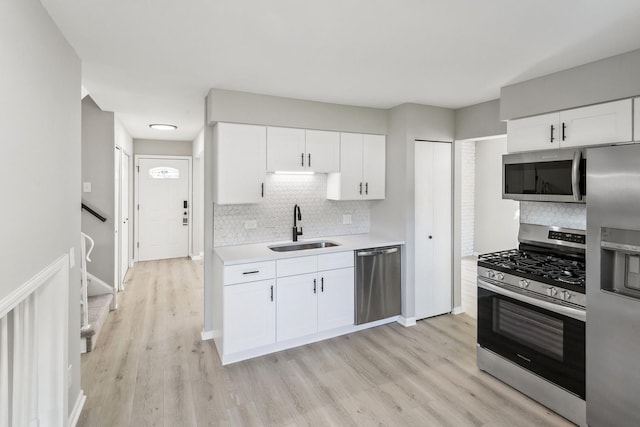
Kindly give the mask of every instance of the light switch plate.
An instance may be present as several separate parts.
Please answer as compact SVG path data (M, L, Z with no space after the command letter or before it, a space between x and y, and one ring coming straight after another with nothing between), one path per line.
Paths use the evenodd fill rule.
M255 220L246 220L244 224L245 229L256 229L257 227L257 221Z
M91 191L91 182L83 182L83 192L88 193L92 192Z
M352 223L352 215L350 214L344 214L343 217L343 224L347 225Z

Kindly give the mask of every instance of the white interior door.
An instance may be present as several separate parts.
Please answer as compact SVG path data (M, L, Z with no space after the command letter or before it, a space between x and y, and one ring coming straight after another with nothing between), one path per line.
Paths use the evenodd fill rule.
M451 143L416 141L415 150L415 308L416 320L449 312L452 308L452 286L451 241L452 237L451 202L452 189L451 184Z
M138 258L141 261L182 257L188 256L189 232L189 208L190 204L189 183L189 161L185 159L153 158L139 158L138 163L138 203L139 207L138 220L138 243L139 247Z
M120 228L120 258L119 262L120 270L120 290L124 290L123 281L129 266L129 261L130 257L129 252L130 245L129 230L129 163L130 157L122 151L120 169Z

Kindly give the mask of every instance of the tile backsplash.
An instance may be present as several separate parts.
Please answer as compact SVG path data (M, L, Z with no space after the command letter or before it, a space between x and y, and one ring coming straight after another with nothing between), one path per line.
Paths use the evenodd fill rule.
M586 230L586 204L574 203L531 202L523 201L520 204L520 222L524 223L564 227L582 230Z
M303 234L299 239L306 239L326 236L368 233L370 225L370 207L371 201L334 201L326 199L326 174L303 175L285 174L267 174L265 185L265 197L263 202L259 204L233 205L214 205L214 246L223 246L274 241L292 240L293 210L295 204L300 205L302 218L298 225L303 227ZM244 228L247 221L256 221L256 228ZM351 224L343 224L343 215L351 215Z

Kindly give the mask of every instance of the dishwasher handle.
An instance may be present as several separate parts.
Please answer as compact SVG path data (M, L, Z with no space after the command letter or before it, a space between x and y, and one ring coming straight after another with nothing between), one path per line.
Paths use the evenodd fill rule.
M390 254L398 252L398 248L396 247L392 247L394 248L388 248L376 250L372 250L360 251L356 252L356 255L360 257L371 256L386 254Z

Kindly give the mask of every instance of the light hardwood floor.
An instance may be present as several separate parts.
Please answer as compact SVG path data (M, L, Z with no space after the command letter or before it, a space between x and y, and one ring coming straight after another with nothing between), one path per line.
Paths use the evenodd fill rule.
M425 320L410 328L391 324L223 367L212 342L199 340L202 321L202 264L187 259L137 263L128 275L126 291L120 294L118 311L111 313L95 350L82 356L82 386L88 397L79 421L79 426L342 426L568 426L572 424L478 369L475 363L475 320L466 315L453 316L447 315Z

